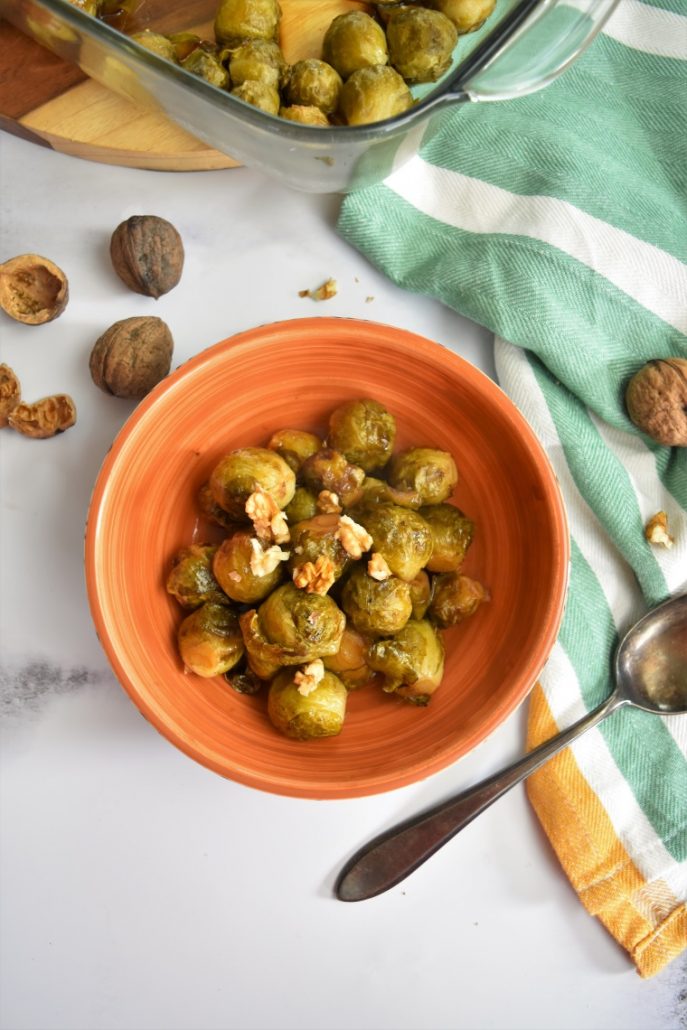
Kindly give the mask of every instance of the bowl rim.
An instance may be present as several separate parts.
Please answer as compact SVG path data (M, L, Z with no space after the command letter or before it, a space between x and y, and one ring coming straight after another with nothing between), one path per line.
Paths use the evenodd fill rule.
M267 322L238 332L194 354L169 373L134 409L117 433L97 473L87 511L84 535L84 568L88 603L97 638L117 679L139 710L161 735L189 757L227 779L270 793L294 797L328 800L370 796L417 783L445 769L480 745L522 704L536 684L556 642L564 614L568 593L571 551L569 524L560 484L545 448L524 416L499 384L482 370L441 343L392 324L344 316L318 316ZM354 329L383 337L386 344L411 354L446 364L462 377L498 399L512 424L546 474L547 495L553 514L556 595L549 606L536 650L531 653L516 679L517 687L491 709L489 719L481 723L459 746L443 749L430 759L407 766L404 774L378 775L352 787L337 785L318 786L317 791L285 782L264 770L257 774L237 763L229 771L174 732L145 700L126 671L112 643L101 604L100 587L96 571L100 529L107 502L110 477L116 469L122 449L151 409L164 397L176 389L185 378L228 351L252 349L282 334L292 334L296 325L301 340Z

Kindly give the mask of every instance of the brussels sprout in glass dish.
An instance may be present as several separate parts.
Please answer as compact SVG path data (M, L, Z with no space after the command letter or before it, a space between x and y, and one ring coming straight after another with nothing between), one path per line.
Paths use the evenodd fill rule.
M345 82L340 95L339 111L347 125L352 126L368 125L391 118L404 112L413 106L414 100L409 88L402 76L393 68L387 65L376 65L356 70Z
M412 614L412 606L409 583L393 575L383 580L377 580L368 575L365 563L358 563L352 569L343 586L341 594L341 605L351 625L361 634L374 637L390 635L402 629Z
M250 39L230 51L228 69L232 85L236 87L247 81L257 81L282 90L288 78L288 66L280 47L276 42L268 39Z
M213 545L193 544L180 550L173 558L171 569L166 580L166 590L185 608L194 609L207 602L229 604L229 598L222 589L213 572L213 562L217 547Z
M278 0L220 0L215 16L214 31L217 42L230 47L239 45L248 40L277 40L281 11Z
M274 726L282 733L291 738L302 741L338 735L342 730L346 711L347 693L346 687L334 673L327 670L315 689L307 694L301 693L294 679L297 674L293 669L285 669L277 675L270 685L268 697L268 715Z
M347 507L355 505L362 498L362 486L365 476L363 469L349 462L343 454L333 448L323 448L308 458L300 468L300 477L305 485L318 495L324 490L336 494L342 506Z
M330 123L326 115L319 108L312 105L289 105L280 107L279 114L281 118L292 121L316 127L328 127Z
M487 588L477 581L458 572L441 573L434 578L432 599L427 613L435 624L441 628L447 628L457 624L475 613L480 605L489 600L490 594Z
M443 502L439 504L419 508L419 513L425 520L429 526L432 534L433 548L431 556L425 566L429 571L439 573L457 570L462 564L474 535L474 522L459 509L451 504Z
M373 17L362 11L351 11L337 16L333 19L325 33L322 45L322 59L336 70L343 80L359 69L386 64L388 60L388 51L386 37L383 29Z
M423 518L413 510L389 503L380 503L356 510L356 517L372 537L374 550L383 556L393 574L403 580L409 581L413 580L430 559L433 546L431 529Z
M416 491L421 497L424 505L441 503L449 498L458 481L458 472L454 458L449 452L431 448L417 447L406 449L394 455L390 463L388 473L389 482L395 489Z
M230 79L229 74L220 61L218 54L210 53L198 46L189 55L181 61L181 65L188 71L202 78L216 87L223 89L229 85Z
M480 28L496 7L496 0L423 0L425 6L442 13L452 21L459 34L466 34L475 31Z
M260 81L246 80L231 90L231 95L236 97L247 103L259 108L269 114L277 115L280 108L280 96L276 87Z
M131 39L151 52L176 64L177 59L176 50L174 45L167 36L147 29L132 34Z
M350 463L361 467L366 473L383 467L391 457L396 433L395 418L377 401L370 398L350 401L336 408L330 415L327 438L329 446L342 453Z
M285 91L287 103L291 105L313 106L319 108L324 114L331 114L336 111L343 82L338 72L328 62L315 58L307 58L297 62L291 67Z
M189 671L205 678L214 677L226 673L240 661L244 653L244 646L237 615L227 606L208 602L188 615L181 623L177 636L179 651L185 666Z
M439 11L425 9L418 7L401 7L392 12L387 23L386 34L389 51L389 62L408 83L435 82L449 68L458 36L456 28L452 21Z
M382 690L391 692L417 705L426 705L443 678L445 650L440 635L428 620L410 620L403 629L390 638L376 641L369 646L368 661L371 668L383 675L384 679Z
M284 508L292 498L295 491L295 474L283 458L272 449L256 447L247 447L234 450L220 460L212 471L209 482L213 500L236 521L247 521L245 506L250 495L260 488L271 496L279 508Z
M270 679L284 666L301 664L334 653L338 650L346 621L345 616L331 597L300 590L292 584L286 583L275 590L259 607L242 614L239 619L250 667L260 679Z

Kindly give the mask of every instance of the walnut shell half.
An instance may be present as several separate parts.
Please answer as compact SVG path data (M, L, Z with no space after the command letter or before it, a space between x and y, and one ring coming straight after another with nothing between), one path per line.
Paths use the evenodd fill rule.
M62 313L68 301L68 281L63 271L50 260L35 254L22 254L0 264L0 307L13 319L28 325L36 325L43 324L54 319Z
M183 269L184 251L182 240L176 228L166 220L154 215L131 216L116 228L111 238L110 253L113 266L122 281L133 291L156 299L169 291L178 284Z
M7 364L0 364L0 428L8 426L9 415L19 402L21 398L21 389L19 381L13 370Z
M687 358L652 359L637 371L627 385L625 396L626 407L631 420L641 430L659 443L669 446L687 446Z
M65 394L56 394L44 398L32 404L20 403L13 408L8 417L8 425L23 435L33 438L41 439L51 437L66 430L76 423L76 407L71 397Z
M96 341L90 356L90 370L94 383L102 390L122 398L139 399L146 395L170 371L173 348L173 340L170 330L163 320L154 316L136 316L116 322Z

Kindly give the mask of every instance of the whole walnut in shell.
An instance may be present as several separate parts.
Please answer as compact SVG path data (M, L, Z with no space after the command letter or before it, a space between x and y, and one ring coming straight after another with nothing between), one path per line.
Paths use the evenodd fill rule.
M94 383L104 391L122 398L140 399L169 373L174 343L170 330L163 320L154 316L136 316L116 322L96 341L90 356L90 370Z
M111 237L110 252L113 267L124 283L133 291L156 299L169 291L178 284L183 270L184 250L181 238L175 227L164 219L153 215L131 216L118 226Z
M17 321L30 325L40 325L52 320L61 314L67 303L69 294L67 277L61 269L50 260L35 254L30 253L16 256L0 265L0 307L11 317Z
M625 400L629 416L636 426L659 443L670 446L687 446L687 358L651 359L630 380L626 389Z

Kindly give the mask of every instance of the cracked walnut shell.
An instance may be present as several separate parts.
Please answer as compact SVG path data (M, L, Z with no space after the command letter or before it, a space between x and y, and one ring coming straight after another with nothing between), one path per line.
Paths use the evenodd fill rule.
M626 389L625 400L630 419L642 431L662 445L687 447L687 358L651 359L630 380Z
M141 399L170 372L173 347L173 340L170 330L164 321L154 316L136 316L116 322L96 341L90 356L90 370L94 383L103 391L122 398Z
M44 398L32 404L24 403L17 404L10 413L8 419L8 425L22 434L31 438L42 439L51 437L66 430L76 423L76 407L71 397L65 394L56 394Z
M21 399L21 389L19 381L13 370L7 364L0 364L0 428L7 426L10 413L14 409Z
M184 261L184 250L181 238L175 227L164 219L153 215L131 216L117 227L111 237L110 252L113 267L122 281L133 291L156 299L168 292L178 284L182 273Z
M67 304L69 291L67 278L62 270L50 260L35 254L30 253L17 256L0 265L0 306L11 318L28 325L38 325L51 321L60 315Z

